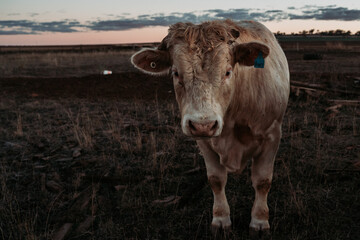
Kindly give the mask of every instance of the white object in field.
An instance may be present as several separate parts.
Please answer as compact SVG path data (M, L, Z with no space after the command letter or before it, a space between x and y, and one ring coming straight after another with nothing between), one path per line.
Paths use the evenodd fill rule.
M112 74L112 71L108 70L105 70L101 73L104 75L108 75Z

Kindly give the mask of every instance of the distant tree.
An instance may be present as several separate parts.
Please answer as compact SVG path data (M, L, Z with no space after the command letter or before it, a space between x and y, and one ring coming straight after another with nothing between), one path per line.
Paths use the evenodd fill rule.
M346 31L346 30L339 29L326 31L320 31L318 28L315 33L315 29L312 29L308 30L304 30L297 32L299 33L292 32L289 34L284 33L286 32L279 32L281 31L274 32L274 35L277 36L287 36L285 35L297 36L301 35L304 36L316 34L316 35L329 36L360 36L360 31L355 32L357 33L351 34L353 33L349 30Z
M301 31L298 33L304 36L306 36L308 33L308 31L304 30L302 31Z
M341 35L345 35L345 31L340 29L337 29L334 33L334 35L338 35L337 36Z
M284 32L276 31L278 32L274 33L275 36L279 36L286 35L286 33Z

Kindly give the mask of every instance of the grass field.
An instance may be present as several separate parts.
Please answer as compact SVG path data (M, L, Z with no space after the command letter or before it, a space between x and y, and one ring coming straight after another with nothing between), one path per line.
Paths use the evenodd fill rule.
M169 77L149 77L135 71L127 61L134 49L105 51L27 53L22 52L0 55L0 186L0 239L212 239L210 228L213 200L211 188L207 182L205 166L194 140L183 135L180 126L180 117ZM360 51L344 48L322 48L315 51L323 56L322 60L303 61L303 55L314 50L298 49L291 46L284 50L289 60L292 81L303 83L305 87L293 86L283 125L283 136L275 165L273 182L269 197L271 233L274 239L360 239L360 127L359 90L356 80L360 73ZM231 211L232 229L230 239L248 239L248 228L254 195L250 178L250 169L248 168L240 175L230 174L226 190ZM113 70L113 75L103 76L98 73L105 69Z

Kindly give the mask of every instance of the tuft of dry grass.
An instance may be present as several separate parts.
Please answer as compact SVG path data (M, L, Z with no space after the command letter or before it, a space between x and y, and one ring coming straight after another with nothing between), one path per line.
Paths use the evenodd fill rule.
M80 148L92 148L94 143L93 142L94 129L93 125L94 123L91 118L86 112L85 114L77 113L75 117L74 115L69 108L69 110L65 110L65 112L69 118L71 122L71 127L73 131L74 136Z
M23 136L23 129L22 122L21 113L17 113L17 119L16 128L15 135L19 136Z

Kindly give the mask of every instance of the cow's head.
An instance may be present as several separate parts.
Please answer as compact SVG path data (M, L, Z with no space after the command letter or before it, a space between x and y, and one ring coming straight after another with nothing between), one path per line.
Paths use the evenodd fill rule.
M131 59L132 63L135 67L148 74L157 75L162 75L171 73L173 80L176 97L181 113L182 119L181 123L183 132L188 136L199 137L212 137L219 136L222 131L224 123L223 118L232 98L235 87L235 77L233 71L236 64L247 66L252 66L260 51L265 59L269 53L269 48L261 42L256 42L238 43L239 31L234 24L230 25L223 22L207 22L200 25L194 25L190 23L179 23L170 27L169 33L158 47L154 49L143 49L133 55Z

